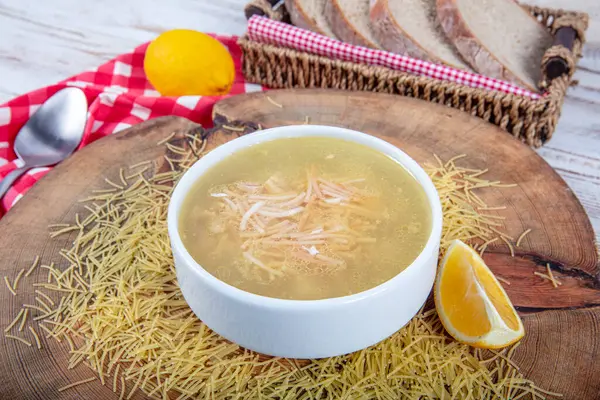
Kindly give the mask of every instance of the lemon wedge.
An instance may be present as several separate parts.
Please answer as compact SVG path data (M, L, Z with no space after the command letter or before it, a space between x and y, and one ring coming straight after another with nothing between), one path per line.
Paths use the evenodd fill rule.
M458 341L477 347L494 349L505 347L514 343L524 336L524 328L522 322L503 288L478 253L460 240L455 240L450 245L441 264L435 284L434 295L437 312L447 332Z

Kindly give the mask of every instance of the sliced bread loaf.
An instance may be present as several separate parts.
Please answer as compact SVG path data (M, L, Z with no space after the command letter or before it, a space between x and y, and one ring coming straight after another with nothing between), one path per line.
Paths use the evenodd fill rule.
M511 81L537 92L537 85L541 78L541 61L544 53L552 44L552 38L548 31L514 0L437 0L437 14L443 29L467 62L479 73L492 77Z
M381 48L371 31L369 24L369 0L327 0L325 7L325 16L334 34L341 40L348 43L356 45L374 48Z
M454 46L448 39L437 19L436 0L373 0L370 13L371 28L374 35L383 48L389 51L410 56L432 62L445 64L462 69L469 69Z
M335 38L335 36L324 16L324 11L327 0L285 0L285 5L290 15L291 20L294 25L323 35Z

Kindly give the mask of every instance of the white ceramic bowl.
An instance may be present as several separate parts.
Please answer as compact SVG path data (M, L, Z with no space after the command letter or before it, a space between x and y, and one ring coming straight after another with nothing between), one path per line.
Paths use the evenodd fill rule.
M393 145L369 135L337 127L306 125L273 128L241 137L219 146L193 165L182 178L175 189L168 209L168 227L178 280L184 297L196 315L209 327L227 339L249 349L269 355L294 358L321 358L354 352L383 340L404 326L418 311L429 295L435 278L442 224L442 214L437 192L429 177L417 163ZM432 214L432 231L424 249L410 266L393 278L369 290L349 296L319 300L288 300L265 297L244 291L222 282L206 271L191 256L182 243L178 227L179 213L184 199L195 182L210 168L234 152L262 142L301 136L322 136L352 141L371 147L393 158L410 171L425 190Z

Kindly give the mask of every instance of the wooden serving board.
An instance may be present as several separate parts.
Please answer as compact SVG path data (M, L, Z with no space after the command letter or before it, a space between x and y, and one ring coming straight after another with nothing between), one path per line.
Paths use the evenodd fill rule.
M515 238L528 228L533 228L512 258L505 245L490 245L484 258L496 274L512 282L506 288L512 300L522 313L527 333L514 358L526 376L543 388L563 393L565 399L599 399L600 393L600 290L598 256L594 243L594 233L583 208L561 178L533 151L494 126L450 108L407 98L370 93L355 93L318 90L285 90L237 96L224 100L215 107L214 116L217 127L208 134L208 149L213 148L243 133L229 130L227 126L245 124L247 133L254 126L270 127L280 125L310 123L342 126L373 134L395 144L421 163L433 161L433 152L445 160L464 152L467 156L460 165L481 169L489 168L488 179L518 184L515 188L489 189L481 193L489 205L507 205L507 209L497 213L506 217L504 230ZM75 213L85 211L78 201L90 195L92 190L106 187L104 177L117 181L120 168L147 160L155 160L154 169L162 169L166 148L156 143L176 131L175 142L185 133L200 127L184 119L170 117L150 121L94 143L78 152L47 175L0 221L0 273L13 279L20 269L28 267L38 254L45 262L60 261L59 250L69 245L73 238L67 235L50 240L47 225L73 222ZM0 340L0 398L15 399L108 399L117 398L108 385L94 382L59 393L57 388L95 375L83 365L67 371L68 348L66 344L43 339L43 350L39 351L2 336ZM24 303L33 303L35 295L31 283L41 280L45 273L39 271L21 281L18 296L13 296L4 285L0 286L0 327L6 327ZM556 289L532 273L544 267L549 262L554 273L564 284ZM133 398L144 398L140 393Z

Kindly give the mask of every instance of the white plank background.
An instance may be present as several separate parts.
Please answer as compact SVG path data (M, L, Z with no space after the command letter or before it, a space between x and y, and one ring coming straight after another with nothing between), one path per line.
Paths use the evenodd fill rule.
M209 32L241 35L245 30L245 20L242 10L246 0L108 0L100 1L63 0L41 1L17 0L0 0L0 103L25 92L47 85L97 65L154 37L162 31L173 28L189 28ZM584 57L575 76L581 85L570 89L557 130L552 140L538 152L560 173L577 195L589 214L598 238L600 239L600 0L526 0L529 4L587 11L592 19L588 32L588 44L584 50Z

